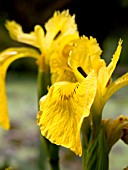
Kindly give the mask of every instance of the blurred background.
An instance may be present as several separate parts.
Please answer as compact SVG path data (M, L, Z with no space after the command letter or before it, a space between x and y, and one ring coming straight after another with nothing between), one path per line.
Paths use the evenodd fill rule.
M70 15L75 14L76 21L80 35L92 36L96 38L102 50L103 50L102 57L109 63L113 54L115 51L120 37L123 41L123 47L120 60L118 66L115 71L113 76L116 78L128 72L128 0L62 0L24 0L20 1L16 0L0 0L0 51L9 47L23 46L23 44L13 41L9 36L7 31L4 26L6 19L15 21L22 25L24 32L28 33L33 30L34 27L37 23L44 27L44 24L53 14L55 10L60 10L69 9ZM36 77L37 73L37 68L34 60L30 59L19 59L9 66L6 82L10 117L12 126L10 131L5 131L0 128L0 170L4 170L8 165L12 166L16 170L39 170L38 163L39 149L38 151L39 135L39 130L36 124L36 113L38 112L37 93L37 81ZM128 91L128 87L125 87L115 94L109 101L105 107L103 116L104 118L115 117L121 114L128 115ZM128 164L128 146L121 141L119 141L113 148L110 154L110 170L123 170ZM60 159L62 170L82 170L81 163L81 158L77 157L67 149L61 147L60 155Z

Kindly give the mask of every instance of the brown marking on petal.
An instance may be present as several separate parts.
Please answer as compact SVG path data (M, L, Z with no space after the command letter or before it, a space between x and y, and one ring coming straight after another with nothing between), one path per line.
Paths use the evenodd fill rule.
M109 79L106 85L107 88L110 84L111 80L112 79Z
M73 98L74 94L76 94L77 90L79 86L79 84L76 84L75 88L69 93L71 94L62 94L60 89L59 91L61 100L69 100L69 98Z

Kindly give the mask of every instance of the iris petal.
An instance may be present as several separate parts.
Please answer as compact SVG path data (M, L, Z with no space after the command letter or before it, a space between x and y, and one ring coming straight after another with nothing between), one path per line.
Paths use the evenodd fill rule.
M65 10L61 12L59 11L55 11L52 18L51 17L45 25L46 33L46 40L47 38L48 42L52 42L53 40L57 41L57 42L61 40L64 36L76 33L76 31L78 35L77 28L77 24L75 22L75 15L71 16L69 13L69 10Z
M117 49L116 50L115 54L114 54L111 62L108 66L107 68L107 72L108 76L106 78L106 85L107 83L111 77L113 72L114 71L120 56L121 51L122 47L122 42L123 41L119 40Z
M114 54L111 62L108 66L107 68L106 65L104 65L99 69L98 76L98 87L99 85L98 89L100 89L99 92L101 93L101 97L104 96L107 90L109 84L107 83L111 82L110 79L111 81L111 77L114 70L119 59L120 53L121 53L122 45L121 47L122 41L120 40L118 44L117 50L116 50L115 54Z
M96 76L94 72L87 76L82 83L76 82L78 83L60 82L56 83L49 89L49 93L47 95L40 103L40 110L37 116L38 125L40 126L41 131L42 135L49 139L52 142L58 145L61 145L65 147L69 148L78 155L81 156L82 152L82 150L80 138L80 130L84 117L87 117L90 113L90 108L93 102L95 96L96 90Z
M10 127L10 122L8 114L7 99L6 95L5 82L5 78L4 78L2 74L1 76L2 71L1 70L1 66L0 69L0 126L6 130L8 130Z
M29 33L24 33L22 29L22 26L14 21L11 21L7 20L5 24L5 26L9 32L10 36L12 39L22 43L25 43L31 45L35 47L38 47L39 49L39 45L36 34L34 31ZM43 32L43 29L42 30Z
M56 47L55 51L50 57L50 68L51 74L52 84L56 82L63 81L65 81L76 82L76 78L75 78L74 74L68 64L68 58L70 50L73 44L73 41L78 38L78 35L76 34L66 35L60 42L60 45Z
M0 126L4 128L5 129L9 129L10 125L9 121L8 112L7 104L6 89L5 84L6 74L8 67L12 62L20 58L27 57L32 57L36 59L37 59L41 56L39 54L36 50L29 48L10 48L8 49L7 49L0 53Z

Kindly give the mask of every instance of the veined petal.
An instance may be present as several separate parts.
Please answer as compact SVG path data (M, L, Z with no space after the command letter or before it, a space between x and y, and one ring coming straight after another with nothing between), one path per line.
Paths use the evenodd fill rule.
M128 73L125 74L121 77L117 79L117 80L112 83L111 84L107 90L105 95L104 96L104 103L106 103L109 98L117 91L123 87L127 85L128 85Z
M40 48L40 44L41 46L39 39L41 39L42 37L42 40L44 36L44 32L42 27L40 26L36 26L35 31L28 33L24 33L22 29L22 26L14 21L9 21L7 20L5 24L5 26L9 32L10 36L12 39L17 41L20 42L28 44L38 48Z
M6 129L8 129L10 127L9 122L8 112L7 105L6 91L5 84L6 72L8 67L14 60L25 57L32 57L37 59L41 56L39 54L36 50L29 48L9 48L0 53L0 126L1 126Z
M53 143L69 148L78 155L81 156L82 154L82 150L80 138L80 133L81 125L85 116L86 118L90 113L90 108L94 100L94 99L96 92L96 85L97 81L96 79L96 75L93 71L87 78L85 78L83 82L79 83L59 82L52 85L46 97L41 100L40 105L40 110L37 116L37 122L40 127L41 133Z

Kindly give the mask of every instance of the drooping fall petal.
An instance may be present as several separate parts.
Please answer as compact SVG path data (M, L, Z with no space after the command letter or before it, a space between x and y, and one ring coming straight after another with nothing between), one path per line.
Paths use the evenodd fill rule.
M33 49L29 48L9 48L0 53L0 126L4 128L5 129L9 129L10 126L8 114L7 100L6 93L5 83L6 77L6 72L8 68L9 65L14 61L20 58L28 57L32 57L36 59L37 59L41 56Z
M4 129L8 130L10 127L10 122L8 113L7 100L6 94L5 83L5 78L1 75L2 71L0 66L0 126Z
M14 61L20 58L30 57L31 58L35 58L37 61L40 57L40 54L35 50L31 48L25 47L18 47L16 48L9 48L5 50L0 53L0 65L2 68L2 72L3 72L2 74L6 73L6 71L9 65Z
M69 148L78 155L81 156L82 154L82 150L80 138L80 133L81 125L85 116L86 118L90 113L90 108L93 102L96 92L96 86L97 82L96 79L96 75L94 72L88 75L87 78L85 78L83 82L72 83L66 82L59 82L52 85L48 92L47 96L43 97L41 101L40 102L40 110L37 116L37 122L40 127L41 133L53 143Z

